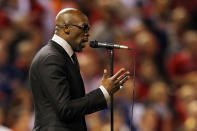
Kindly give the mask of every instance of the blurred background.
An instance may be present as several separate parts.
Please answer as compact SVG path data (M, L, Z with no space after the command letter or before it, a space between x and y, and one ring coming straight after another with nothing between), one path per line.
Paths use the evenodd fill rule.
M88 16L91 27L90 34L90 39L102 42L109 42L118 43L129 46L135 49L137 61L136 68L136 75L134 113L132 125L132 131L197 131L197 0L0 0L0 131L7 131L11 130L18 131L29 131L33 128L34 116L33 103L28 78L28 71L33 57L38 50L53 36L55 15L62 9L69 7L78 8ZM99 87L104 68L109 69L109 55L107 51L103 49L92 49L87 45L83 53L78 54L79 62L87 93ZM115 131L130 131L129 126L131 115L132 86L133 82L131 78L118 93L115 94L115 115L114 119ZM110 131L110 114L109 110L104 110L87 116L86 119L89 131ZM133 76L134 51L119 50L115 50L114 70L116 71L123 67L129 70Z

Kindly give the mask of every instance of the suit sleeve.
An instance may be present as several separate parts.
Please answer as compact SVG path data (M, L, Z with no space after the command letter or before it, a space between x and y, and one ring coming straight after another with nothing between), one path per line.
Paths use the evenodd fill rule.
M87 94L83 97L76 99L72 100L70 94L70 88L72 88L69 84L68 82L67 75L65 68L66 65L61 58L55 55L53 55L49 56L40 62L38 68L40 76L42 83L42 87L45 94L49 99L52 104L53 107L57 113L59 117L60 118L64 120L71 120L76 119L86 114L92 113L103 109L107 108L107 104L104 96L102 92L99 88Z

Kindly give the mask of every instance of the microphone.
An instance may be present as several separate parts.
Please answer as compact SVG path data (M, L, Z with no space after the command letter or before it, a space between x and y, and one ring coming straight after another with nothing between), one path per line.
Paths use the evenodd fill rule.
M133 49L127 46L117 44L109 43L101 43L95 40L94 41L90 41L89 45L91 46L89 47L96 48L101 48L114 49L128 49L130 50Z

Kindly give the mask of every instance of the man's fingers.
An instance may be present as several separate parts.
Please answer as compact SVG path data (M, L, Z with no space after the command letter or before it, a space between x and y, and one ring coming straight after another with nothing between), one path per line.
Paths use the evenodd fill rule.
M104 68L104 72L103 76L105 79L108 78L107 70L105 69Z
M122 80L117 82L115 85L115 87L111 90L111 94L113 94L120 89L121 89L120 85L121 86L131 77L129 76L125 76Z
M115 82L116 83L118 83L122 80L129 75L130 75L130 72L126 71L128 72L126 72L118 78Z
M123 85L130 77L131 76L127 76L119 82L119 85Z
M119 76L119 75L125 71L125 69L123 68L121 69L113 76L112 75L112 80L116 80Z

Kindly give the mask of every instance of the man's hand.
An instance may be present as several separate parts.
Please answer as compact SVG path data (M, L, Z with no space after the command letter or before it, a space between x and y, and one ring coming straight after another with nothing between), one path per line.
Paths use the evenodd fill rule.
M130 74L127 70L127 73L124 68L120 69L114 76L110 77L109 77L106 69L104 69L104 74L102 80L102 84L106 90L107 90L110 95L114 93L120 89L120 85L121 86L131 77L129 76Z

